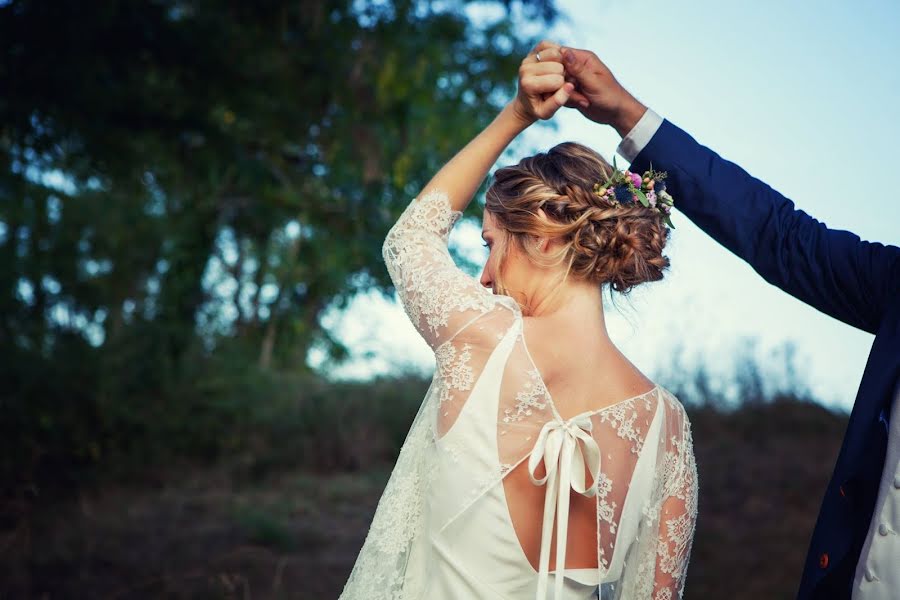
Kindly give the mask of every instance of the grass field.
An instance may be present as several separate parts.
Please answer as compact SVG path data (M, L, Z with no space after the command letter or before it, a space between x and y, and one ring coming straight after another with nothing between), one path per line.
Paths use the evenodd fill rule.
M241 460L167 468L148 473L140 484L100 484L64 501L30 508L5 530L0 549L0 598L144 598L329 599L338 597L363 541L375 507L392 465L388 461L327 475L302 463L293 468L281 458L261 476ZM731 411L703 408L691 410L701 489L700 512L686 592L686 598L793 598L814 520L846 423L846 416L829 412L817 405L793 400L778 400Z

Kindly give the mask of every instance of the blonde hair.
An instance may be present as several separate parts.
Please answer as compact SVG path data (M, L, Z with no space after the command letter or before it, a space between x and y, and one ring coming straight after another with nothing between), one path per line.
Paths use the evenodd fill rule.
M593 193L594 184L605 181L613 169L598 153L578 143L567 142L558 145L546 152L522 159L518 164L498 169L486 194L486 210L493 215L504 234L497 243L498 267L495 282L500 293L509 294L502 282L502 268L512 243L534 263L548 268L566 263L564 281L571 275L580 280L606 285L617 292L626 293L641 283L661 280L670 262L662 253L670 232L657 212L647 209L638 203L618 207ZM540 238L555 238L562 243L556 252L545 256L534 243ZM537 210L543 209L546 219Z

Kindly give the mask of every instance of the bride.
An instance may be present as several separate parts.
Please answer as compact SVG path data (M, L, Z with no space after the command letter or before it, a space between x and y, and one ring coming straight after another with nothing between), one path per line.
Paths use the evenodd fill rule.
M664 190L664 173L637 174L615 170L591 149L569 142L496 171L486 197L482 234L490 253L479 282L456 268L447 249L448 235L506 145L536 120L551 118L573 93L555 47L542 43L520 64L518 94L492 122L435 175L392 227L383 246L384 258L406 313L435 353L436 371L377 509L371 528L341 597L348 599L665 599L682 595L697 511L697 480L688 419L676 397L644 376L612 343L605 328L602 289L625 292L642 283L661 279L669 260L662 254L669 230L672 199Z

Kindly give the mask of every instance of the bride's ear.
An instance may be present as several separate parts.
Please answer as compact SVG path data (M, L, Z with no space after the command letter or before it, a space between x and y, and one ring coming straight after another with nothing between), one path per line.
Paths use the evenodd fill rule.
M536 236L533 243L534 245L534 249L542 253L546 252L549 246L550 238L544 237ZM548 217L543 209L539 207L537 210L542 220L547 221Z

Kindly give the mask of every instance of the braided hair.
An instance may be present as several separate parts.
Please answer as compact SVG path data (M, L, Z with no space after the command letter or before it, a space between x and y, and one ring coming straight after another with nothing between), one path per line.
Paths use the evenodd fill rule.
M661 280L670 262L662 253L670 232L657 212L647 209L638 203L618 206L593 193L594 184L607 179L613 169L598 153L579 143L567 142L558 145L546 152L522 159L518 164L496 170L486 196L486 210L491 212L508 237L501 251L501 267L511 241L533 261L546 267L566 264L565 278L571 275L577 279L605 285L618 292L627 293L641 283ZM562 243L556 252L546 255L537 250L532 241L537 238L555 238Z

